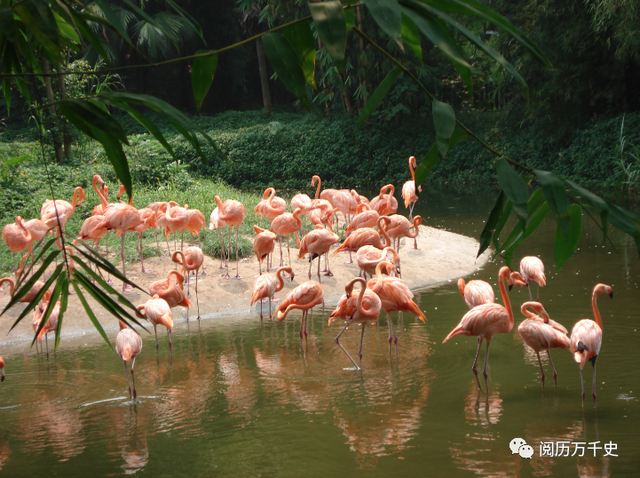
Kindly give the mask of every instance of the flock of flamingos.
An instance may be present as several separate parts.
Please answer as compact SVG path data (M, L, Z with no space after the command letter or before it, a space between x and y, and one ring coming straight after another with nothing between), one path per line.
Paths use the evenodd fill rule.
M408 159L412 178L403 185L402 191L405 207L410 209L410 219L395 213L399 209L392 184L384 186L379 195L369 201L354 190L321 189L321 178L313 175L312 186L318 183L314 200L305 194L296 194L291 201L291 213L286 212L287 203L268 187L254 213L266 216L272 222L269 230L255 226L254 251L258 260L259 274L252 287L251 306L259 301L261 322L263 303L269 302L269 315L282 321L293 308L302 310L300 334L301 345L307 336L307 315L310 309L323 302L321 272L330 276L329 251L341 239L333 230L338 227L338 211L345 217L345 240L332 253L345 252L354 253L362 273L345 285L345 292L328 321L342 319L347 323L334 340L357 369L361 369L364 332L368 323L377 320L382 310L387 312L404 311L412 313L425 322L426 317L412 299L414 295L401 279L399 250L401 237L413 238L416 249L421 216L413 216L413 207L417 200L414 170L417 165L413 156ZM204 255L200 247L177 248L175 233L188 231L197 236L206 223L202 212L170 202L157 202L138 210L129 202L108 203L108 189L100 176L94 175L93 186L100 202L84 222L77 240L92 240L95 247L111 229L122 236L121 263L125 276L124 239L127 232L138 232L141 267L145 271L142 254L142 233L149 228L162 228L172 260L182 266L182 271L171 270L165 279L152 283L149 291L152 298L136 308L153 326L158 350L157 325L166 326L171 349L172 308L178 306L191 307L183 288L185 275L195 271L196 299L198 270L203 266ZM529 256L522 259L519 273L504 266L499 270L499 286L504 306L496 303L492 286L485 281L458 279L459 290L470 310L444 340L460 335L477 336L478 346L472 368L481 389L476 366L482 341L486 341L483 374L487 388L487 369L490 343L496 333L510 333L514 324L514 317L506 286L528 287L532 281L543 287L546 283L543 263L538 257ZM596 362L602 343L602 323L596 300L601 293L613 294L611 286L599 283L593 289L592 304L595 320L584 319L575 324L570 337L566 328L551 319L540 302L531 300L522 304L521 311L527 318L517 328L524 341L537 353L543 388L545 377L539 353L546 350L553 369L554 381L557 387L557 374L549 352L553 348L569 349L580 366L583 402L585 395L582 369L588 360L593 364L593 382L592 393L595 405ZM31 253L34 243L50 233L57 237L63 235L66 221L85 198L82 188L76 187L72 203L61 200L46 200L41 209L41 218L24 221L20 216L2 229L2 238L13 253L27 251L20 261L15 276L22 274L24 261ZM231 255L231 229L236 226L236 264L238 260L238 230L246 215L245 205L233 199L222 200L215 196L216 207L210 215L210 230L218 229L222 255L220 268L228 268L224 278L229 279L228 262ZM121 321L115 349L124 363L131 398L136 399L134 371L135 358L142 350L141 336ZM309 256L309 280L294 288L271 315L271 301L279 301L273 295L283 288L285 275L294 278L288 239L294 233L301 258ZM352 323L362 324L358 364L340 343L341 336ZM60 309L59 301L37 337L38 342L49 333L56 332ZM34 312L32 324L36 332L52 298L48 290ZM280 265L274 274L269 273L276 241L280 237ZM315 226L300 239L301 215L306 215ZM39 280L20 302L30 302L45 284ZM389 352L397 339L392 320L388 316ZM286 235L289 265L284 265L282 239ZM11 276L0 280L0 286L7 281L12 296L16 282ZM312 261L318 257L317 281L311 280ZM226 225L229 229L226 252L221 232ZM174 250L173 255L167 237L174 232ZM0 378L4 381L4 361L0 356ZM131 386L127 364L131 360ZM321 271L320 260L324 256L325 269ZM262 266L265 259L267 272L263 273ZM240 278L237 264L235 278ZM123 291L131 288L124 282Z

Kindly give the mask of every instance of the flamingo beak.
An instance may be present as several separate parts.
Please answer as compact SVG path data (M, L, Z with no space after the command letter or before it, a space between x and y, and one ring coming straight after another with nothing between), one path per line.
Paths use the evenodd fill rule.
M613 290L609 295L612 299L613 297Z
M513 287L513 284L510 284L508 288L509 291L511 291Z
M4 368L0 368L0 382L3 382L5 379Z

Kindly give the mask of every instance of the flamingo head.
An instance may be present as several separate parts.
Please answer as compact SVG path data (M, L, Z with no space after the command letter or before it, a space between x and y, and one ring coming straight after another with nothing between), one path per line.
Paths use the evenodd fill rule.
M613 290L611 286L601 283L599 283L594 287L593 294L594 297L603 293L607 293L612 299L613 297Z

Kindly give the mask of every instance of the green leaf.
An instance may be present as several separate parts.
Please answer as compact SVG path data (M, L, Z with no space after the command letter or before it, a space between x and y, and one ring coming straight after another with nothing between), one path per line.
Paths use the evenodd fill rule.
M529 222L524 230L524 234L517 224L514 228L516 232L515 240L511 239L507 240L504 244L511 243L504 252L505 261L509 267L514 252L521 242L537 229L547 217L550 211L550 207L545 200L542 204L532 215Z
M470 137L468 133L462 129L455 129L450 139L449 144L449 150L447 151L451 151L458 143L468 140Z
M630 235L634 240L639 253L640 251L640 229L635 219L631 216L629 212L607 201L609 208L609 219L612 225L613 225L624 232Z
M558 223L560 229L568 241L570 228L567 208L569 203L567 198L565 185L556 175L547 171L533 170L544 192L545 197L551 208L551 210Z
M605 200L570 180L565 180L567 184L573 188L580 196L581 202L593 208L600 214L603 233L603 241L606 241L607 236L608 224L609 208Z
M511 201L521 222L523 229L528 218L527 207L527 203L529 195L526 185L523 180L508 163L504 157L500 157L496 162L496 168L499 185Z
M344 9L344 12L346 24L346 32L350 31L353 27L355 23L355 12L352 7L347 9Z
M64 315L67 309L69 292L69 280L66 275L63 279L65 283L62 287L61 292L61 301L60 314L56 330L56 334L55 349L58 347L61 335L62 324Z
M315 43L309 22L300 22L289 26L284 29L284 34L289 43L297 55L299 65L301 66L306 82L315 89L317 89L315 78L316 52ZM349 11L353 14L353 10Z
M104 330L86 300L81 290L75 281L71 281L72 285L85 311L96 329L107 343L112 350L113 348Z
M402 10L401 15L402 25L401 32L403 42L409 46L419 61L423 63L421 42L418 29L414 21Z
M506 199L506 195L501 190L495 204L491 211L480 237L480 243L478 252L476 257L478 258L489 246L497 226L502 216Z
M134 108L124 103L120 103L118 106L127 112L153 135L171 155L175 160L179 160L172 147L165 138L160 130L151 120Z
M70 40L75 43L80 44L81 42L80 38L77 33L74 29L73 26L66 22L61 16L54 12L54 16L59 30L62 35Z
M105 62L108 67L110 64L110 58L105 49L102 42L87 23L85 16L84 16L73 8L69 8L68 10L72 18L74 23L84 40L88 41L91 46L95 49L98 54Z
M502 216L495 229L494 235L492 241L496 251L500 251L501 249L499 242L499 238L506 223L507 223L513 207L511 200L507 199L504 205L504 209L502 213Z
M400 67L394 67L387 75L369 98L362 111L355 125L354 131L361 127L380 104L398 78L402 75L403 71Z
M206 44L203 34L202 28L196 20L184 10L173 1L171 0L165 0L174 10L179 16L183 18L186 22L191 24L204 44Z
M271 33L264 36L262 39L266 55L278 76L286 88L294 94L310 112L311 106L306 94L305 79L302 69L298 62L298 58L292 46L283 35Z
M404 50L401 32L402 27L400 6L397 0L364 0L365 5L380 28L391 37L392 40L396 42L403 52Z
M64 263L60 263L56 268L52 274L41 289L17 318L14 323L10 329L10 331L25 317L37 306L39 302L43 297L45 293L49 288L56 280L59 276L64 266ZM3 312L9 309L9 304Z
M59 254L59 250L51 253L36 272L23 284L20 280L16 286L16 289L8 304L5 307L0 315L1 316L23 298L31 289L36 282L43 274L47 268ZM37 297L41 298L44 294L45 290L41 288L41 293ZM26 278L26 275L22 276Z
M98 267L112 275L113 275L118 279L140 290L145 293L148 293L146 291L126 277L111 263L85 243L82 245L92 253L90 254L84 251L79 247L75 247L76 251Z
M61 60L60 41L57 24L48 3L36 0L24 0L14 5L14 11L20 18L28 29L43 48L46 55L49 60L55 63Z
M8 8L0 8L0 32L12 43L17 43L19 39L20 31L19 32L18 22L15 20L12 8L6 7Z
M61 272L51 296L50 300L47 305L45 312L41 319L37 329L35 330L35 334L31 346L37 341L37 337L44 327L48 321L55 307L62 290L62 286L68 286L67 274L67 270Z
M105 0L94 0L106 18L110 25L115 31L129 46L133 47L133 43L127 33L126 27L122 21L121 17L113 10L109 3Z
M429 13L425 6L416 3L412 3L410 8L406 6L402 6L402 13L412 20L420 31L447 57L465 83L471 101L473 98L473 73L477 71L466 60L462 51L443 22Z
M109 114L102 109L99 104L94 104L91 100L77 99L71 99L60 102L60 109L65 113L72 110L75 115L93 127L102 130L107 134L119 140L123 143L128 145L128 138L122 126ZM87 134L93 130L87 129Z
M317 29L318 35L322 43L326 50L332 58L341 76L344 74L344 62L346 43L346 21L341 2L337 0L325 2L309 4L311 14Z
M192 68L192 85L196 110L198 113L200 110L204 99L208 92L214 77L217 66L218 58L218 54L194 58ZM206 51L200 50L195 54L207 53Z
M440 156L443 160L449 149L449 141L455 129L455 113L453 109L449 104L441 102L434 98L432 101L432 113L437 136L436 142Z
M559 224L555 234L554 247L554 256L557 269L559 272L568 259L574 254L577 249L581 235L582 217L582 209L580 205L576 204L568 205L567 211L569 219L569 230L567 235L563 230L562 232Z

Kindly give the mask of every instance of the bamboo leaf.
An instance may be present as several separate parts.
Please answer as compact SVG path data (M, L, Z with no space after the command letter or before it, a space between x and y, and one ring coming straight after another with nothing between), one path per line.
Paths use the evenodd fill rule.
M37 0L24 0L15 4L13 8L14 12L18 15L25 25L42 47L48 59L54 63L61 60L60 39L57 24L53 15L53 11L49 7L48 2L41 2Z
M128 138L122 126L109 114L100 108L101 105L92 103L91 100L75 99L70 99L60 103L60 107L63 112L72 111L76 115L94 128L102 130L109 135L119 140L123 143L128 145Z
M346 32L350 31L353 27L355 23L355 14L354 9L350 8L348 9L344 9L345 20L346 24Z
M64 314L67 310L69 291L69 282L68 277L65 276L64 279L65 283L61 290L61 302L60 313L56 331L55 349L57 349L58 345L60 341L62 325Z
M289 26L284 29L284 35L295 52L297 56L299 65L301 66L306 82L315 89L317 89L315 78L316 52L314 38L309 23L305 22L301 22ZM352 14L353 10L349 10Z
M99 259L95 257L95 255L88 254L80 248L76 247L75 249L82 255L97 266L114 276L118 279L146 293L146 291L130 280L123 274L111 263L105 260L104 262ZM89 249L89 245L84 244L83 245Z
M504 209L504 205L507 198L503 191L500 192L487 220L480 237L480 243L478 252L476 257L478 258L489 246L491 244L491 240L495 232L497 226L502 216Z
M173 149L160 130L150 119L134 108L126 104L121 103L119 106L128 113L133 118L146 128L170 154L177 162L178 158Z
M186 22L191 24L194 28L201 40L206 44L206 42L203 36L202 28L198 22L190 15L173 1L171 0L165 0L174 10L179 16L183 18Z
M580 205L576 204L568 205L567 211L569 220L569 230L567 235L563 230L562 232L559 223L555 233L554 248L554 256L557 269L559 272L568 259L574 254L578 246L581 234L582 218L582 209Z
M640 251L640 229L637 222L629 214L629 212L609 202L607 202L609 209L609 222L616 227L631 236L634 240L639 253Z
M337 0L318 3L310 3L309 6L311 14L317 29L318 35L322 43L333 60L341 77L344 73L344 62L346 43L346 21L341 2Z
M36 307L46 292L53 283L57 279L63 268L64 263L60 263L54 271L50 278L48 279L35 297L31 300L27 306L21 313L15 321L11 328L10 328L9 332L25 317ZM8 305L5 309L5 311L8 310Z
M449 141L455 129L455 114L453 109L449 104L441 102L434 98L432 102L432 113L437 136L436 142L439 154L443 160L449 149Z
M82 38L89 42L90 45L95 49L98 54L105 62L108 67L110 64L110 58L105 49L102 42L93 31L87 22L84 16L73 8L69 8L68 10L72 18L75 25L80 33Z
M426 179L431 172L434 167L441 162L441 157L439 154L438 149L436 144L434 144L418 165L415 171L415 182L416 186L421 185ZM416 194L420 193L416 187Z
M5 307L0 315L1 316L23 298L31 289L35 283L42 275L60 252L61 251L54 251L43 263L39 269L35 272L33 276L26 281L24 285L20 282L18 282L16 290L10 301ZM45 289L43 288L38 296L41 298L44 295Z
M401 32L402 27L400 6L397 0L364 0L365 5L380 28L391 37L392 40L396 42L403 52L404 50Z
M62 290L63 285L66 284L68 285L68 281L65 281L67 271L62 271L51 296L44 313L36 330L31 346L36 342L38 336L48 321L55 307Z
M354 132L364 124L371 114L375 111L389 91L397 79L404 73L400 67L396 67L391 70L369 98L362 111L355 125Z
M107 343L112 350L114 350L103 328L97 319L95 315L90 307L87 302L81 290L75 281L71 281L72 285L85 311L96 329Z
M570 227L567 209L569 204L564 183L554 174L547 171L533 170L544 192L545 197L551 208L551 210L558 223L558 225L567 240L569 239L569 231Z
M527 203L529 195L526 185L523 180L508 163L504 157L500 157L496 162L496 169L499 185L511 201L521 222L523 229L528 218L527 207Z
M122 21L121 17L112 9L109 3L105 0L94 0L106 18L110 25L115 31L129 46L133 47L133 43L127 33L126 27Z
M532 215L529 222L523 232L518 226L514 227L514 231L517 231L516 237L510 241L509 239L505 244L511 242L511 243L504 252L505 261L509 267L513 256L513 254L516 249L521 243L526 238L539 227L548 215L550 211L550 207L545 200L542 204Z
M419 61L423 63L421 42L418 29L415 23L403 10L401 13L401 19L402 23L401 32L403 42L409 46Z
M200 110L204 99L208 92L214 77L217 66L218 58L218 54L204 57L198 57L193 60L192 71L192 85L196 110L198 113ZM195 53L197 54L206 53L206 51L200 50Z
M504 209L500 220L495 229L494 235L492 241L496 251L502 250L499 243L499 238L503 229L507 222L511 213L513 206L511 200L507 199L504 205Z
M304 72L298 62L298 58L292 46L283 35L271 33L266 35L262 38L265 52L272 66L285 87L297 97L309 112L312 109L306 93Z
M566 179L566 183L574 189L580 196L582 202L596 210L600 214L603 233L603 241L605 241L607 237L609 208L605 200L574 182Z

